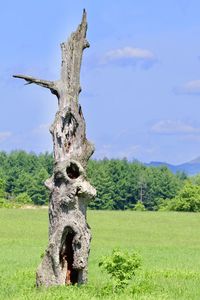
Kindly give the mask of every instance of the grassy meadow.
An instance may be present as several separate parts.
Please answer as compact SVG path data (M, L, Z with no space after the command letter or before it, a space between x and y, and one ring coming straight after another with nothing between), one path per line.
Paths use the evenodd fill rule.
M88 221L92 229L93 236L89 264L89 280L88 285L80 287L73 286L65 287L56 287L47 289L35 287L35 270L41 260L41 256L47 245L47 229L48 225L47 210L41 209L0 209L0 299L71 299L160 299L193 299L200 299L200 214L190 213L160 212L105 211L88 211ZM111 279L99 269L98 262L103 255L110 254L114 247L135 250L142 256L142 266L129 286L122 292L117 294L113 292Z

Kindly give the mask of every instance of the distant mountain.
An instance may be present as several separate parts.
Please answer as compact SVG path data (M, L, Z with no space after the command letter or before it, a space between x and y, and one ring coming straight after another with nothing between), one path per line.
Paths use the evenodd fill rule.
M179 165L174 165L163 162L157 162L153 161L144 165L149 166L154 166L156 167L161 166L165 166L169 168L173 173L180 172L184 172L188 175L190 176L195 175L199 173L200 173L200 157L195 158L197 159L192 160L189 162L184 163Z
M195 159L190 161L189 163L192 164L200 164L200 156Z

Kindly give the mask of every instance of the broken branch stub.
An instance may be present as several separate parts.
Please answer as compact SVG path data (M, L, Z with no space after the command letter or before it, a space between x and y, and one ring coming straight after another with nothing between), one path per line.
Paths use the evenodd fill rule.
M37 286L43 285L47 286L79 283L85 283L87 279L88 256L89 254L91 235L90 230L86 220L86 211L88 203L96 197L96 191L87 180L85 170L88 160L94 151L94 146L87 140L86 135L85 121L82 112L78 99L81 88L80 85L80 72L83 50L90 45L86 39L87 23L85 10L84 9L82 20L76 31L72 33L68 41L61 44L62 55L61 76L60 80L56 81L50 81L38 79L29 76L19 75L14 75L15 78L25 79L28 84L34 83L38 85L49 89L58 99L58 110L53 123L50 128L53 139L54 163L54 169L52 177L45 182L46 187L50 190L49 213L49 243L42 261L37 270L36 276Z

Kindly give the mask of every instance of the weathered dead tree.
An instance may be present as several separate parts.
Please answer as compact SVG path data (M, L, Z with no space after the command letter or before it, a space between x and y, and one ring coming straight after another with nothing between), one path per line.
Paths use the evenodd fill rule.
M62 55L61 76L60 80L56 81L47 81L23 75L14 75L14 77L26 80L28 84L34 83L38 85L49 89L53 94L57 96L59 109L56 114L54 122L50 128L53 139L54 153L54 169L53 176L44 183L50 191L49 216L49 244L42 261L37 270L36 278L37 286L43 285L47 286L79 283L85 283L87 280L87 274L88 256L90 248L91 233L86 220L86 211L88 202L94 198L96 194L95 188L90 185L86 178L86 167L88 160L94 151L94 146L86 139L85 122L78 99L81 90L80 83L80 70L83 50L89 46L86 37L87 26L86 13L84 10L81 24L77 28L76 32L72 33L68 41L61 44Z

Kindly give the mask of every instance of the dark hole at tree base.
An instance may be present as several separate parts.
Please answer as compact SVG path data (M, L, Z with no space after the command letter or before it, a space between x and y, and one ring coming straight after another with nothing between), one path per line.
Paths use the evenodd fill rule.
M73 268L74 252L72 245L73 239L75 235L73 231L69 229L66 231L68 231L66 235L64 233L64 237L62 241L62 247L60 251L60 262L63 268L66 262L67 264L67 269L65 283L67 285L74 284L78 283L78 273L79 271Z

